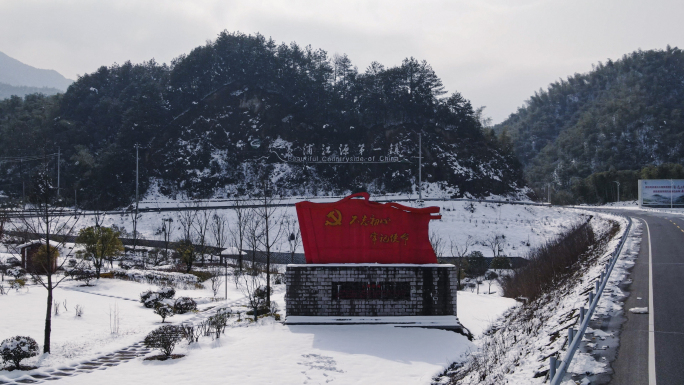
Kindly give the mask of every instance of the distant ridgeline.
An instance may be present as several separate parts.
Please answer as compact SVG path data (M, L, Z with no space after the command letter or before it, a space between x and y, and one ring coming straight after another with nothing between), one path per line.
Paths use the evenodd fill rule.
M639 170L648 165L660 165L666 163L684 163L684 51L668 46L666 50L639 51L626 55L622 59L598 64L590 73L574 75L550 85L548 90L535 93L526 104L495 128L504 147L510 146L525 167L525 176L532 186L538 188L547 183L553 183L553 190L559 191L586 190L584 186L572 186L592 174L625 170ZM590 201L605 201L609 195L609 186L600 186L597 191L585 192Z
M167 197L179 194L191 197L232 196L259 192L259 182L266 174L282 194L344 193L365 190L374 193L406 193L414 191L417 180L418 132L422 133L423 180L450 196L501 194L519 194L524 186L521 167L512 154L501 151L495 138L485 133L468 100L456 92L447 98L441 81L427 63L407 58L400 66L387 68L375 62L360 74L345 55L330 57L322 50L276 43L263 37L223 32L217 39L173 60L170 66L150 62L103 67L75 81L64 95L49 97L35 95L0 102L0 157L52 153L61 148L62 167L61 182L66 197L72 197L77 188L79 205L106 207L128 206L133 198L135 175L135 143L140 144L140 172L142 193L152 186ZM38 163L0 163L0 189L21 196L21 182L37 172ZM55 165L51 159L49 171L54 173Z
M63 91L55 88L43 87L18 86L14 86L4 83L0 83L0 100L9 98L12 96L24 97L25 96L31 94L39 93L47 95L54 95Z

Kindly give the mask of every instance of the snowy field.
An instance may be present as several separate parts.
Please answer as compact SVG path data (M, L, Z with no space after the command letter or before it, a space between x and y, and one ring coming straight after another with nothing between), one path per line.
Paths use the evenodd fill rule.
M336 379L338 383L411 384L427 384L436 373L474 347L464 336L448 331L392 327L384 325L332 326L289 326L266 318L257 324L232 325L221 339L213 341L208 337L202 338L199 344L188 347L183 343L175 352L188 356L172 362L151 362L138 359L104 370L63 379L64 383L112 383L116 382L185 383L206 375L205 383L278 384L310 384L329 383ZM155 286L113 279L101 279L94 287L83 287L80 282L65 281L55 291L54 300L66 304L52 320L52 355L25 360L24 364L40 366L33 373L49 374L52 370L87 361L138 342L149 332L160 325L161 318L136 301L140 293ZM42 345L46 292L42 287L33 286L0 296L1 308L17 310L0 312L0 340L16 335L32 336ZM476 336L508 308L515 305L515 300L492 295L458 292L458 317ZM204 302L213 295L206 290L179 290L175 296L190 296ZM229 302L242 298L241 294L230 281L227 289ZM20 379L26 373L0 371L0 380ZM187 313L167 319L167 323L178 324L188 320L194 316ZM277 288L273 298L284 309L284 291L282 285ZM118 332L112 329L112 323L117 311L120 325ZM77 304L84 308L83 316L76 318L74 309ZM199 306L201 310L225 302L209 302ZM170 371L168 365L175 365Z
M71 376L60 380L63 384L132 383L170 384L174 383L309 384L339 383L344 384L429 384L433 377L451 363L463 359L466 352L476 349L476 345L457 333L439 330L400 328L384 325L314 326L287 326L270 318L254 323L234 321L218 341L204 336L199 343L189 347L183 341L174 353L186 354L182 359L164 362L145 361L140 357L106 369ZM33 372L48 374L58 368L89 360L141 341L147 333L160 325L161 318L137 302L140 292L156 288L149 285L113 279L102 279L93 287L82 287L80 282L66 281L55 291L55 300L67 303L67 310L53 317L52 355L28 359L23 363L40 367ZM489 203L449 202L434 201L425 204L440 206L443 219L431 222L431 229L443 239L447 246L444 256L449 256L448 242L463 243L469 237L482 242L494 235L506 235L504 253L510 256L524 256L526 252L586 218L584 213L578 210L534 206L500 205ZM46 292L42 287L31 285L28 290L13 291L0 297L0 340L16 335L30 335L42 345ZM458 297L458 317L463 324L477 336L517 302L501 296L500 287L492 284L492 295L460 291ZM147 239L157 239L154 234L164 218L174 217L174 213L144 213L138 227ZM187 296L199 299L200 310L227 303L209 301L211 290L180 290L175 297ZM114 224L131 229L130 217L117 215L105 217L105 226ZM231 281L228 286L228 304L234 308L243 295ZM0 381L19 380L25 373L0 371ZM120 326L118 333L112 333L111 318L115 307L119 312ZM272 298L284 309L284 287L280 284ZM173 316L166 321L177 325L196 315ZM471 248L491 257L491 251L482 243ZM92 216L79 219L78 228L92 225ZM85 307L83 317L74 317L75 304ZM281 214L295 218L294 207L281 209ZM231 220L235 219L232 210L219 210ZM486 292L487 284L481 286L480 293Z
M451 257L450 243L463 245L469 237L477 244L469 249L481 251L485 257L493 257L492 252L485 244L487 240L497 235L505 235L504 254L510 257L524 257L530 249L538 246L555 237L573 225L587 219L587 211L544 206L530 206L492 203L488 202L464 202L426 201L424 206L438 206L443 219L430 221L430 231L436 233L442 240L442 257ZM138 232L147 240L162 240L159 230L164 219L173 219L175 224L171 237L173 241L180 237L181 231L177 213L168 212L142 213L138 225ZM104 216L104 226L115 225L131 233L133 229L130 216L117 214ZM293 221L297 220L295 207L283 207L278 209L275 218L285 218ZM95 217L91 215L83 215L78 218L75 230L94 225ZM215 213L226 216L229 224L236 223L235 212L230 209L216 209ZM273 251L289 252L289 246L285 237L280 238ZM299 244L296 251L303 254L303 247ZM414 206L409 202L401 202L408 206ZM330 201L330 198L315 201Z

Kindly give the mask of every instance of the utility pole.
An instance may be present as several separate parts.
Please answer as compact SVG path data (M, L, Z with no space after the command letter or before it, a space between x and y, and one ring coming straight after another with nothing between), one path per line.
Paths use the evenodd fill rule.
M25 185L23 169L23 159L21 159L20 162L20 172L22 183L22 209L25 209Z
M133 236L134 240L133 251L134 255L135 255L137 243L137 227L138 215L139 189L139 144L135 143L136 153L136 190L135 201L136 199L135 206L135 216L133 232L134 232Z
M619 181L615 181L613 182L617 184L617 201L619 204L620 200L620 196L619 191L620 185Z
M136 153L136 204L135 208L136 212L136 216L138 213L138 209L139 189L138 185L139 183L139 145L135 143Z
M60 194L60 165L61 155L61 151L60 147L58 147L58 151L57 170L57 195L59 198Z
M670 179L671 185L671 210L673 207L673 181L674 180Z
M549 182L547 185L547 190L548 198L547 203L548 201L549 205L551 204L550 199L550 191L551 185Z
M419 164L419 181L418 185L419 199L419 204L423 205L422 204L423 201L422 196L422 133L419 133L419 158L418 156Z

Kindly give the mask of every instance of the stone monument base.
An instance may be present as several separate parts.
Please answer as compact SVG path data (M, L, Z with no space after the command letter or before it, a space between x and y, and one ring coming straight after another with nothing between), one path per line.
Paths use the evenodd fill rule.
M286 324L295 325L346 324L389 324L401 327L420 327L453 330L468 334L458 321L456 314L457 306L457 271L453 265L445 264L314 264L294 265L287 265L285 277L287 289L286 294Z

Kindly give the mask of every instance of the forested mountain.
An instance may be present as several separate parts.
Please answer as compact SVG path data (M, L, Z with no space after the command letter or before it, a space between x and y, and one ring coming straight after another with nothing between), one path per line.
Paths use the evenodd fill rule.
M23 63L1 52L0 53L0 82L10 86L19 87L29 87L58 89L63 93L72 82L72 80L67 79L55 70L39 69ZM41 90L39 92L47 93Z
M536 188L551 181L557 190L570 190L572 184L594 173L615 170L640 170L643 166L684 162L684 51L668 46L666 50L637 51L624 56L619 60L600 63L589 73L573 75L550 85L546 91L540 90L524 106L495 128L505 147L509 143L524 166L526 178Z
M295 45L278 44L265 37L223 32L217 39L173 60L169 66L154 62L115 64L79 78L64 95L50 97L35 95L0 102L0 156L45 155L54 171L55 152L61 147L61 187L72 192L78 188L79 202L86 206L113 207L130 204L135 190L135 145L140 144L140 174L143 193L151 186L166 196L210 197L253 194L259 191L258 181L266 174L282 194L342 193L361 190L379 193L414 193L417 179L418 133L422 133L423 177L429 188L453 196L521 193L523 185L521 168L513 155L499 150L496 139L483 130L469 102L456 92L447 97L441 81L428 64L409 57L400 66L387 68L376 62L360 73L346 55L329 57L325 51ZM4 191L20 196L22 185L42 162L15 162L0 165ZM331 156L350 157L396 158L404 162L359 164L320 164L314 162Z

